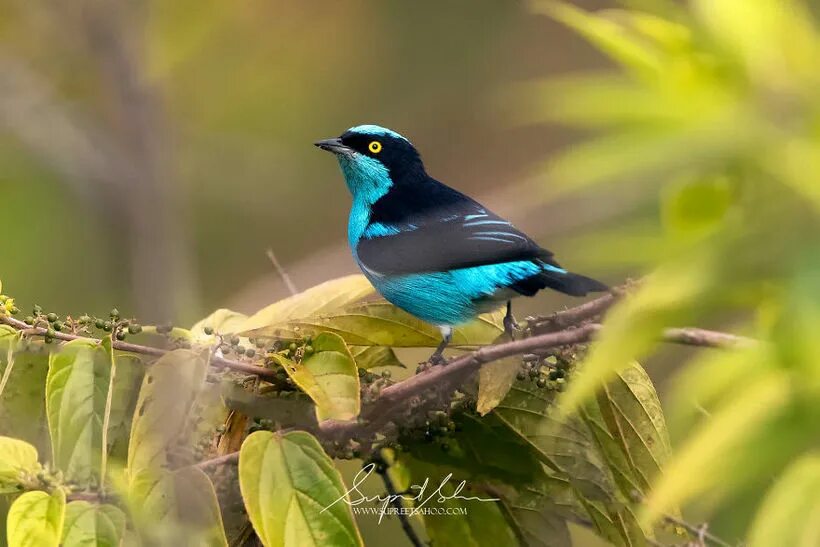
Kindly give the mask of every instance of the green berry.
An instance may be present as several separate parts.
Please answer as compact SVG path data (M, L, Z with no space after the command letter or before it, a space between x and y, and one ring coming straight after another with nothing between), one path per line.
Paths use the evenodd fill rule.
M236 347L236 353L241 356L242 355L245 353L245 349L242 345Z
M205 326L203 329L203 331L207 336L213 335L214 331L214 329L213 328L209 326Z
M314 349L313 346L309 345L306 345L304 349L304 353L306 356L314 353Z
M105 321L103 325L103 329L105 332L109 332L112 330L113 326L112 322L108 321Z
M53 339L56 335L56 330L50 327L49 327L46 332L46 337L49 337Z
M128 332L131 334L138 334L142 332L142 326L138 324L130 324L128 328Z
M38 315L42 313L43 310L41 306L35 304L33 307L33 313L34 315Z
M536 384L538 388L545 388L547 384L547 383L546 379L542 377L537 380Z
M56 331L62 331L64 327L64 323L61 321L55 321L53 324L53 329Z
M291 352L295 352L297 349L297 344L293 342L289 344L288 348Z
M246 356L251 358L255 356L256 355L256 351L252 348L250 348L246 350L245 353Z
M33 316L27 316L24 320L24 322L28 325L33 325L35 320Z
M118 309L117 308L113 308L110 312L110 317L114 320L118 320L120 317L120 313Z
M126 338L126 333L123 331L118 331L115 336L117 340L122 341L124 341Z
M232 338L231 336L230 343L231 345L236 346L240 343L240 338L237 336L233 336Z
M20 312L19 308L16 307L12 307L9 311L11 315L16 315Z
M527 373L522 370L519 370L516 376L517 380L522 381L526 380L527 376Z
M56 321L57 321L58 317L55 313L51 312L53 313L47 313L49 314L45 317L47 318L48 322L53 323Z
M103 329L105 324L103 320L98 318L99 319L96 319L94 324L97 329Z
M53 342L53 337L47 335L45 336L44 337L44 342L47 344L49 344Z

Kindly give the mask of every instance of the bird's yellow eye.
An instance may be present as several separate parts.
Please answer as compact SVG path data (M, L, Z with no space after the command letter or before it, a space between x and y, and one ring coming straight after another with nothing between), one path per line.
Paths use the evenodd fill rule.
M368 146L368 148L372 153L377 154L382 150L382 144L378 141L372 141Z

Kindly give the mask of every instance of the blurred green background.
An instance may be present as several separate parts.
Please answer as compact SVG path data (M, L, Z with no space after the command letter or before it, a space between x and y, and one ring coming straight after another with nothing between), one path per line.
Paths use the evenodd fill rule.
M542 1L535 4L587 37L588 41L517 0L376 1L144 0L139 2L0 0L0 280L25 311L35 302L58 312L105 314L113 306L146 324L171 321L189 325L220 306L251 313L289 293L265 253L272 249L299 289L356 271L345 242L349 198L336 162L311 144L364 122L388 126L408 136L420 149L432 175L472 195L528 232L570 268L614 284L653 269L634 297L612 312L573 392L588 396L607 375L637 359L646 364L668 407L675 454L652 502L664 509L681 505L731 540L743 537L767 492L792 463L811 457L819 484L818 433L820 389L820 239L820 159L820 34L813 19L817 3L794 0L636 0L571 2L584 10L636 5L654 13L607 11L595 18ZM663 327L690 325L717 327L764 340L764 350L740 353L654 348ZM516 315L554 310L572 301L554 293L517 301ZM771 516L782 504L772 503L761 511L755 545L766 545L766 524L784 522L777 535L799 528ZM364 525L365 539L398 537L395 521L381 528ZM788 481L785 492L816 515L816 495L792 496ZM343 464L348 479L358 464ZM813 484L798 474L795 483ZM666 378L680 369L673 385Z
M4 0L0 2L0 185L3 229L0 264L4 287L27 308L33 302L65 312L101 312L115 305L148 323L171 320L190 323L221 305L250 312L286 294L265 252L272 249L300 289L356 270L345 248L349 197L335 162L311 146L315 140L336 135L359 123L376 123L401 131L418 145L432 174L505 214L576 268L595 267L592 255L572 251L571 237L594 227L617 211L610 196L548 202L548 185L532 176L549 152L573 138L569 131L510 122L516 103L509 91L521 82L602 63L600 56L567 29L532 13L521 2L492 0L430 1L267 1L183 0L146 2ZM555 307L542 299L526 309ZM589 8L602 2L579 2Z

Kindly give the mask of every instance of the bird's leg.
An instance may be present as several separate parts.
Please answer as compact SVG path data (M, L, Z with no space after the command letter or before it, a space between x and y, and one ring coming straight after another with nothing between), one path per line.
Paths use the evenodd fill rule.
M439 326L442 336L442 341L428 360L431 364L446 364L446 361L443 357L443 352L450 342L452 338L452 327L448 326Z
M520 327L512 315L511 300L508 300L506 314L503 320L503 324L505 332L510 338L512 340L514 340L514 331Z

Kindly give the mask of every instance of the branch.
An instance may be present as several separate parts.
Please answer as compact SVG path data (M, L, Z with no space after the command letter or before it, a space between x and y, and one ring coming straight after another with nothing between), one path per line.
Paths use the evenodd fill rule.
M530 320L528 328L548 331L515 341L486 346L451 360L448 364L434 366L425 371L384 389L378 397L362 414L360 420L351 422L327 420L319 424L319 433L330 439L344 439L363 434L372 434L404 410L409 402L430 390L452 391L462 384L484 364L517 355L541 352L556 347L590 342L602 325L587 321L602 314L625 292L622 286L605 296L549 316ZM697 328L671 328L664 331L661 340L665 342L713 348L729 348L744 347L756 343L753 339ZM264 367L214 356L211 362L214 366L222 367L267 379L275 379L275 371ZM116 341L113 348L123 351L154 356L163 356L167 351L162 349ZM9 316L0 316L0 323L5 323L27 334L45 335L47 329L30 326ZM96 339L58 332L53 337L66 341L77 339L100 342Z
M276 375L274 370L244 362L226 359L222 357L214 356L210 362L212 366L228 368L235 371L257 376L263 378L275 379ZM115 349L126 352L157 357L165 355L169 350L114 340L112 345ZM45 336L48 329L41 327L32 327L21 321L6 315L0 315L0 323L8 325L22 332L26 335ZM62 341L83 340L93 343L101 343L100 339L59 332L55 332L52 337Z

